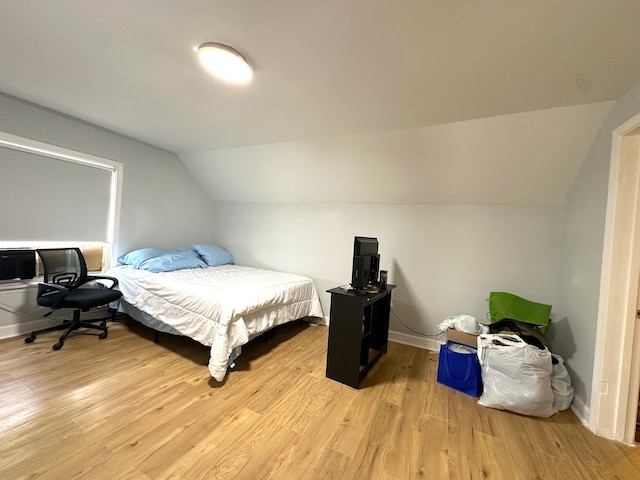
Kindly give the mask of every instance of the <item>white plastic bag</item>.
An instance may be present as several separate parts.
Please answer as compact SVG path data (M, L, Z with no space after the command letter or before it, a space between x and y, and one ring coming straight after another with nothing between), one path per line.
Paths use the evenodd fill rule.
M438 325L438 327L441 331L445 331L449 328L453 328L459 331L475 335L482 333L487 333L489 330L487 326L478 323L475 317L468 315L455 315L446 318L445 320Z
M480 405L503 410L507 410L526 415L542 417L549 417L558 411L554 408L554 394L551 386L552 358L548 349L542 350L525 342L518 335L492 334L483 334L478 337L478 355L482 368L483 392L478 402Z
M552 355L558 362L552 366L551 384L554 395L554 408L560 412L569 408L574 398L574 387L572 386L570 376L562 358L559 355L553 354Z

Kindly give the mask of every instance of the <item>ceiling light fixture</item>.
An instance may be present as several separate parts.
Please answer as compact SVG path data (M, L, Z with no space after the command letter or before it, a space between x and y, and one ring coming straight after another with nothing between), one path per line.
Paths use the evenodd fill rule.
M197 53L199 59L206 69L214 75L224 80L236 83L247 83L253 78L253 72L251 67L243 56L237 51L231 47L220 43L210 42L205 42L198 48Z

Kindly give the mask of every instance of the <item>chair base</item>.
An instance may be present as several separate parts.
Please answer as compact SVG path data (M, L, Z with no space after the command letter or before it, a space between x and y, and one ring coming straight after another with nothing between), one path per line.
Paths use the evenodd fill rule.
M66 320L61 324L31 332L31 334L24 339L25 343L31 343L36 339L38 334L60 330L65 330L56 343L52 345L53 350L60 350L64 344L64 342L70 333L81 328L87 328L100 330L101 332L98 338L103 339L107 338L108 334L108 328L106 323L109 318L114 322L116 311L111 309L110 310L112 316L100 319L81 321L80 318L80 308L73 311L73 317L72 321ZM91 322L102 322L98 325Z

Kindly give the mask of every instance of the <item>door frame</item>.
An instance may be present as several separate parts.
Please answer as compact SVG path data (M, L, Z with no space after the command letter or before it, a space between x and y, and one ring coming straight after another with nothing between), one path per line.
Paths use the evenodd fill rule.
M608 194L606 214L593 378L589 422L589 429L599 435L626 443L633 443L635 438L635 427L640 387L640 330L637 326L638 293L640 278L640 113L613 130Z

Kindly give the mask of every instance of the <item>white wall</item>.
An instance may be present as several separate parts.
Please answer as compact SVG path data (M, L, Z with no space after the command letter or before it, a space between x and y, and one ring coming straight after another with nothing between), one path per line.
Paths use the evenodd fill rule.
M124 164L119 247L119 253L145 246L168 247L187 246L197 243L209 241L213 232L211 223L212 207L210 199L185 168L176 155L136 141L72 118L5 95L0 94L0 131L118 161ZM43 309L32 310L31 304L36 302L33 289L5 289L0 294L0 336L8 336L23 332L38 322ZM53 202L37 211L29 208L21 212L25 222L36 222L46 209L59 207ZM10 205L2 205L2 208L20 209L22 205L19 197ZM51 188L51 186L24 185L24 195L29 195L29 188ZM61 182L60 188L74 188ZM0 241L3 236L2 225L0 221Z
M565 213L558 295L558 305L555 310L559 320L555 322L553 344L559 354L566 359L576 391L577 401L588 407L591 401L591 393L597 322L598 307L608 183L611 154L612 131L640 111L640 83L631 89L615 103L591 147L565 204Z
M214 240L233 253L237 263L298 273L312 277L320 293L325 315L329 316L329 295L326 290L350 281L353 240L354 235L375 236L380 240L381 268L389 270L389 282L399 286L393 293L393 310L410 328L429 334L437 333L437 324L450 315L470 314L484 322L487 309L486 299L492 290L511 292L539 302L555 304L560 247L561 207L547 206L417 206L395 205L221 203L214 205ZM391 328L393 332L412 334L392 317Z
M446 205L490 204L495 205L559 205L563 203L584 158L611 106L611 101L602 103L555 108L417 128L205 151L181 153L180 158L202 184L214 201L240 202L327 203Z
M0 94L0 131L122 162L124 167L119 246L121 253L144 246L170 247L188 245L206 240L211 237L212 227L207 220L211 214L211 202L207 195L185 168L175 154L162 150L81 121L5 95ZM40 212L24 211L24 222L36 221ZM13 208L21 208L17 198ZM0 222L0 239L2 236L2 226Z

